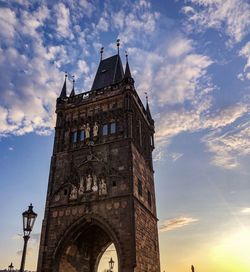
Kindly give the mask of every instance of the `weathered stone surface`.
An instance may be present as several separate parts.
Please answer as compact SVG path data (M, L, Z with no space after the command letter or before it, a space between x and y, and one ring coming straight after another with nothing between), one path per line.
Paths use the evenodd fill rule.
M45 213L42 229L38 265L38 272L96 272L101 255L111 243L115 244L119 261L119 272L145 271L160 272L156 211L152 159L154 124L147 114L134 88L132 80L124 79L121 83L90 92L63 99L59 98L57 102L57 118L54 147L51 162ZM107 127L107 136L104 132Z

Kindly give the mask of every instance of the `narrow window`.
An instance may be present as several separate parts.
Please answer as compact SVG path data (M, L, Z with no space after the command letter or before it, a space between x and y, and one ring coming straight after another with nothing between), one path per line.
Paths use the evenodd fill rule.
M148 196L148 203L151 208L152 203L151 194L149 190L147 194Z
M138 179L138 195L142 196L142 184L141 180Z
M80 137L80 141L84 141L85 139L85 134L84 130L81 130L80 133L79 137L80 135L79 139Z
M114 187L117 185L116 180L113 180L112 185Z
M76 143L77 141L77 131L73 132L72 133L72 143Z
M113 121L110 125L110 132L111 134L115 134L116 132L116 123L114 122Z
M104 136L108 135L108 126L106 123L104 126L103 124L102 131L102 135Z

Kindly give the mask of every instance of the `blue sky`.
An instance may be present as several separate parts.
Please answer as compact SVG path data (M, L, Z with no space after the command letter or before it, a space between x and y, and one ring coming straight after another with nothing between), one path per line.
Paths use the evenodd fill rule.
M151 1L147 0L127 1L86 1L45 1L10 0L0 2L0 164L1 170L0 215L2 219L0 243L0 267L7 267L12 260L18 268L20 260L20 251L22 247L20 214L32 201L39 215L30 245L27 267L35 270L40 230L46 192L50 158L52 152L55 102L61 90L65 71L76 76L76 89L79 94L90 89L99 61L99 49L104 46L104 58L116 53L115 39L121 38L121 56L125 64L124 51L128 51L130 65L138 92L143 102L147 91L152 114L156 123L154 162L160 237L162 270L175 271L186 271L193 262L199 271L207 272L215 269L224 272L236 271L236 266L242 272L248 271L250 263L245 253L250 251L250 114L250 4L248 0L221 0Z

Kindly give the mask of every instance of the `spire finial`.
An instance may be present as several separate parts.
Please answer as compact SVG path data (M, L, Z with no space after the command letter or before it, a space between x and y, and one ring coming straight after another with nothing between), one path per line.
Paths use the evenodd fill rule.
M68 75L67 71L65 71L65 81L67 79Z
M75 77L76 76L72 75L72 82L73 86L72 84L72 90L70 94L70 97L75 96L75 88L74 90L75 84Z
M127 63L128 61L128 51L126 49L125 53Z
M149 93L145 92L144 93L146 97L146 102L148 105L148 94Z
M120 39L117 39L116 43L118 52L118 56L119 55L119 51L120 43Z
M102 60L104 49L104 47L101 47L100 52L100 59Z

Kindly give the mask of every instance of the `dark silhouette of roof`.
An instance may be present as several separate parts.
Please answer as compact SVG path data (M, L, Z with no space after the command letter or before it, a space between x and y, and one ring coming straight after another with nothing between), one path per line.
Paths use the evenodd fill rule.
M75 83L75 79L73 79L73 83L72 90L70 94L70 98L71 97L75 96L75 88L74 87Z
M124 77L124 72L121 60L119 55L118 54L100 61L100 62L93 84L91 90L95 90L103 88L110 85L118 83L122 81Z
M132 78L129 65L128 60L126 63L125 73L124 78Z
M146 104L146 110L148 117L150 121L151 123L153 119L152 118L149 106L148 101Z

